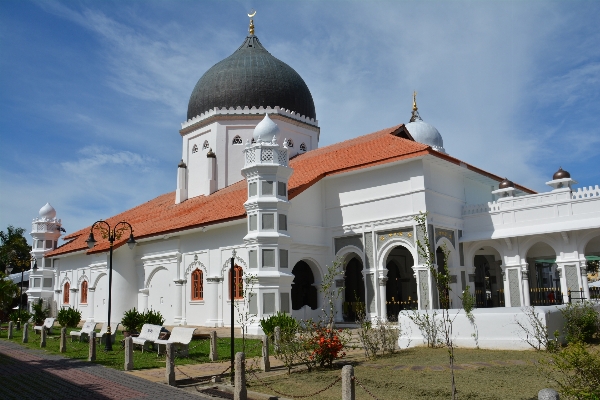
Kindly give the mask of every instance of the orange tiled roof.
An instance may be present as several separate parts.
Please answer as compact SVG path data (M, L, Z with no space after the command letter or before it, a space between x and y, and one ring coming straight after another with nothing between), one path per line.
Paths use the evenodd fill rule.
M400 136L410 137L402 124L394 127L307 152L290 160L290 167L294 169L288 185L290 200L326 176L409 158L432 154L457 164L461 161L432 150L429 146L412 141ZM247 199L247 187L245 179L207 196L197 196L179 204L174 204L175 192L167 193L106 220L111 226L120 221L125 220L133 226L135 237L139 239L244 218L246 214L243 204ZM46 255L50 257L88 249L85 241L89 234L90 226L65 236L66 243ZM96 253L108 250L108 242L97 237L98 243L89 253ZM471 168L500 182L501 178L477 169ZM122 246L129 237L123 237L114 247Z

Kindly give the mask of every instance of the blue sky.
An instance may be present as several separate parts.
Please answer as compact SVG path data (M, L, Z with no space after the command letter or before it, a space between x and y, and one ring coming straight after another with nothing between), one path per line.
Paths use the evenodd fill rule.
M181 155L180 123L185 120L189 96L196 82L209 67L234 52L247 34L248 10L256 8L256 33L266 49L298 71L312 92L321 129L321 146L333 143L409 121L412 91L417 89L420 115L442 133L446 150L455 157L540 191L560 165L583 186L600 184L600 2L420 1L352 2L330 1L50 1L3 0L0 5L0 229L10 224L30 229L30 221L47 201L53 204L69 233L175 189L176 167Z

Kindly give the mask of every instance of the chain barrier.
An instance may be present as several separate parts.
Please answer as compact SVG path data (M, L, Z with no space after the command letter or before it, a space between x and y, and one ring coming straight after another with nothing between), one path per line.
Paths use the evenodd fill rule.
M370 391L364 386L363 386L357 378L356 376L353 376L352 379L366 392L374 399L377 400L379 399Z
M250 373L258 380L260 385L262 385L268 388L277 394L286 397L294 399L307 398L315 396L322 393L327 390L334 386L338 382L342 380L341 376L335 379L334 381L324 388L312 394L304 395L293 395L284 393L277 390L267 383L263 381L253 372Z

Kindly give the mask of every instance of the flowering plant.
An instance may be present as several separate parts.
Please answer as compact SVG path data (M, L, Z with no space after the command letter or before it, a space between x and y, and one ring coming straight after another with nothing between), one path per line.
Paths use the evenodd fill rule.
M345 357L347 353L343 352L344 345L343 340L340 336L342 334L342 330L337 330L313 325L315 332L312 340L313 342L314 349L312 357L314 357L315 361L322 367L326 365L331 368L334 360Z

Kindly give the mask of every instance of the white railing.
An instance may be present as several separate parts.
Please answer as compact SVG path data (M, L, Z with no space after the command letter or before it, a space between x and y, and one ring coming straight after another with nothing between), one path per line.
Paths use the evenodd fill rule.
M600 197L600 188L597 184L595 187L589 186L589 188L578 188L576 192L572 192L572 199L580 199L594 197Z

